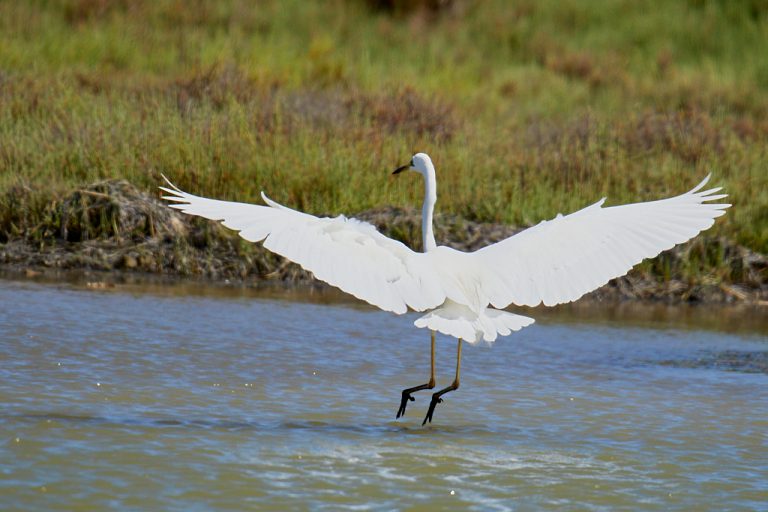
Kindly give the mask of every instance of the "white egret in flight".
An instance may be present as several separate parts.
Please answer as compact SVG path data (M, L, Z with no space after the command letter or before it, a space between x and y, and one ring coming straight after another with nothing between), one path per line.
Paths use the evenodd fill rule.
M428 155L418 152L407 165L396 168L394 175L410 169L424 176L425 194L422 212L423 252L419 253L377 231L371 224L342 216L322 219L278 204L261 193L266 206L208 199L183 192L168 181L165 199L176 202L170 206L185 213L221 222L250 242L263 241L263 247L300 265L318 278L377 307L401 315L410 309L426 313L415 321L415 326L431 330L431 366L429 382L403 390L397 418L403 415L413 392L435 388L435 331L459 339L455 377L452 384L434 394L422 425L431 420L436 405L442 402L441 396L459 387L462 340L474 345L481 340L489 342L534 323L534 319L503 310L509 306L550 306L570 302L628 272L636 264L689 239L713 225L714 219L724 214L730 204L706 202L724 198L718 188L702 191L710 176L689 192L672 198L603 208L605 198L575 213L545 221L501 241L469 253L436 244L432 224L437 195L435 167Z

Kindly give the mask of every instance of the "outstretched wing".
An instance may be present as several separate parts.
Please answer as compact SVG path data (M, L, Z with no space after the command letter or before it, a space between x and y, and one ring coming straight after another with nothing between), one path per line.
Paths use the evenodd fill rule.
M480 286L492 305L501 309L511 304L535 306L543 302L547 306L573 301L585 294L626 273L636 264L678 244L686 241L713 225L715 218L723 215L730 204L705 202L725 198L725 194L715 195L721 187L699 192L709 180L708 175L696 188L682 195L662 200L603 208L604 199L586 208L566 216L559 215L499 242L475 251L471 256L480 275Z
M168 194L164 199L177 202L169 206L185 213L223 222L224 226L238 231L241 237L252 242L262 241L265 248L298 264L318 278L384 310L400 314L405 313L408 307L421 311L443 304L445 297L439 278L423 253L416 253L400 242L388 238L377 231L374 226L358 220L341 216L334 218L320 218L285 207L269 199L262 193L266 206L216 200L196 196L182 191L168 181L169 188L159 187Z

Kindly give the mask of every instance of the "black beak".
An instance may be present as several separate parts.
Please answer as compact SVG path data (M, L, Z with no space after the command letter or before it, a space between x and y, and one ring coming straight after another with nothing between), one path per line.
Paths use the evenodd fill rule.
M399 167L392 172L393 175L396 175L404 171L409 169L411 166L412 165L408 164Z

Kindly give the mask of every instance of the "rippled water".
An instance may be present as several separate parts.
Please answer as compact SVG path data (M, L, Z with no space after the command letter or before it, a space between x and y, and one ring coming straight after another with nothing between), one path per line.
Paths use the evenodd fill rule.
M464 346L461 389L444 397L431 426L420 427L430 394L418 393L404 420L394 421L401 388L424 383L428 373L428 334L411 326L414 316L398 317L323 296L315 303L266 294L169 287L90 290L77 286L0 281L0 507L4 510L64 510L353 509L432 510L451 507L474 510L765 510L768 506L768 377L761 366L740 365L741 355L759 362L768 350L765 309L663 309L663 315L582 308L540 315L538 323L489 347ZM454 365L455 341L438 337L438 387L451 383ZM721 353L732 356L721 365Z

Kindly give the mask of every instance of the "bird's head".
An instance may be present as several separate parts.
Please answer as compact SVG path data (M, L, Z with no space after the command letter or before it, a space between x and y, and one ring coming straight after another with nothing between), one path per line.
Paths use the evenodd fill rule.
M412 158L408 164L401 166L394 170L392 174L395 175L407 170L412 170L426 176L431 169L434 173L434 168L430 157L424 153L416 153Z

